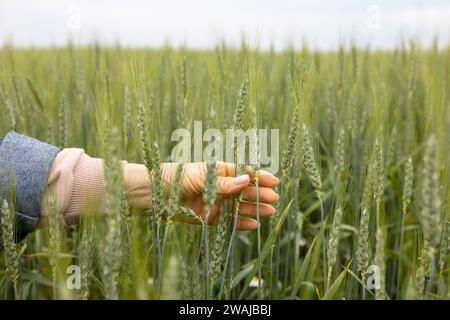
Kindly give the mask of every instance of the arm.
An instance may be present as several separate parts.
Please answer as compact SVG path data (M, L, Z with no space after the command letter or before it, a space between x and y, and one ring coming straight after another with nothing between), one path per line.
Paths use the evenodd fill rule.
M44 194L44 199L48 199L51 194L55 195L57 210L64 225L70 225L78 222L82 214L106 214L106 185L104 171L104 160L97 158L93 158L84 153L83 149L68 148L61 151L54 160L48 182L48 187ZM256 214L256 187L251 184L253 173L250 169L246 174L239 177L233 177L234 165L219 162L216 167L217 181L216 202L211 211L209 222L214 225L218 220L219 211L221 200L225 197L242 192L244 200L240 207L240 211L243 216L238 220L238 228L245 230L255 229L257 225L255 220L244 216L251 216ZM147 169L144 165L122 161L123 187L132 213L140 213L150 209L152 205L151 180ZM185 163L181 188L180 201L183 206L190 208L202 217L204 213L203 192L203 185L207 167L205 163ZM261 171L259 176L260 186L260 215L265 216L273 214L275 210L270 204L278 199L278 195L271 189L278 184L278 179L266 171ZM162 163L161 167L163 182L166 196L168 196L175 177L177 163ZM44 225L47 217L47 201L43 201L42 213L39 225ZM176 216L177 220L192 223L199 223L191 218Z
M55 194L57 210L64 225L70 225L78 222L82 213L106 213L106 188L103 159L93 158L84 153L84 149L70 148L61 150L56 147L16 133L12 131L0 141L0 172L2 200L8 198L10 191L14 191L17 220L17 240L21 240L37 227L44 225L48 214L48 199L50 195ZM243 217L239 217L238 228L245 230L255 229L257 225L255 220L244 216L253 216L256 212L256 188L251 183L254 174L250 169L247 174L239 177L233 177L234 168L233 164L218 163L216 168L217 178L217 198L211 212L210 223L217 223L221 200L228 196L242 192L244 201L240 204L240 212ZM138 213L151 208L151 181L146 166L122 161L123 185L131 210ZM207 166L203 163L186 163L184 169L181 193L181 203L203 216L203 183ZM278 184L278 179L269 173L260 171L260 214L267 217L276 211L270 204L278 199L278 195L271 189ZM161 166L166 195L168 193L175 177L176 164L164 162ZM191 223L197 222L178 216L179 220Z

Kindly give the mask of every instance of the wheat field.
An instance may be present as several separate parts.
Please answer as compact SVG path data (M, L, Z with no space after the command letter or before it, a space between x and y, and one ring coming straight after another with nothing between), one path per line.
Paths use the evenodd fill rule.
M450 48L440 48L437 42L430 48L422 48L418 42L399 43L397 50L381 51L342 45L338 51L320 52L307 48L263 51L244 43L238 49L220 43L214 50L191 50L187 48L133 49L95 45L80 48L70 43L64 48L20 49L7 44L0 51L0 137L11 130L63 147L82 147L89 155L105 158L107 169L108 213L105 217L85 218L77 225L65 229L58 223L54 200L50 202L49 224L16 245L13 240L14 208L6 202L2 203L1 222L4 248L0 254L0 299L417 299L450 299L449 241L450 229ZM164 198L158 163L169 161L174 142L169 137L177 127L192 130L194 121L202 121L203 128L279 129L279 198L276 214L269 218L261 217L259 231L243 232L235 230L234 198L224 206L218 226L190 225L171 221L170 217L179 212L189 215L193 213L180 208L177 201L182 170L178 170L176 182L168 199ZM148 214L131 215L122 190L117 163L120 159L146 164L153 174L153 208ZM205 203L214 201L215 175L207 174ZM72 282L72 266L81 268L81 279Z

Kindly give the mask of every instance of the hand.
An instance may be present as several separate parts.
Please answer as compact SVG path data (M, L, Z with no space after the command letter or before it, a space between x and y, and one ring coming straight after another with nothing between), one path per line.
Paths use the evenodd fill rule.
M239 207L239 216L236 227L240 230L253 230L258 227L256 219L248 218L256 215L256 188L254 184L254 173L249 167L246 174L234 178L234 164L218 162L216 166L217 180L216 199L208 217L208 224L218 224L220 208L224 200L242 192L243 197ZM185 163L180 194L180 205L190 208L203 219L205 215L205 205L203 199L204 183L207 167L205 163ZM127 193L130 206L139 211L151 208L151 194L149 194L149 180L144 181L142 170L142 165L127 164L124 169L125 189ZM265 170L259 170L259 210L260 216L270 216L276 211L270 204L278 200L279 196L272 188L278 185L279 181L275 176ZM163 163L161 167L165 188L166 195L168 195L174 180L177 167L177 163ZM199 220L181 215L176 215L175 220L191 223L198 224Z

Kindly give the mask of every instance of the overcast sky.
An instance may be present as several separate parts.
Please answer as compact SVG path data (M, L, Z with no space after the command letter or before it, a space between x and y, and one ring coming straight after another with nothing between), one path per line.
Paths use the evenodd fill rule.
M344 0L340 1L324 0L317 1L285 0L129 0L125 1L113 0L39 0L0 0L0 45L8 41L21 46L37 46L64 45L70 37L77 43L84 44L91 42L95 39L107 44L119 42L124 45L158 47L168 42L175 46L187 45L192 48L207 48L213 46L223 39L232 44L239 44L243 34L252 41L266 48L272 43L279 49L290 43L300 44L304 38L312 47L322 49L336 48L341 40L348 43L350 39L355 39L359 45L364 46L370 43L371 47L386 48L394 47L402 39L413 37L419 39L425 44L430 43L437 34L441 43L450 43L450 1L386 0L371 1L359 0Z

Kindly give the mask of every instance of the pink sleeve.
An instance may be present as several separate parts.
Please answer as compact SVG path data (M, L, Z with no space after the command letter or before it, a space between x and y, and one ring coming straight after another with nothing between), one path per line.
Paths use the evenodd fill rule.
M84 149L74 148L67 148L59 152L52 165L47 186L42 203L41 218L39 224L40 226L44 225L48 215L48 197L53 194L55 196L57 209L62 223L67 226L78 222L82 212L92 214L98 213L103 214L106 210L106 188L104 172L103 160L98 158L93 158L84 153Z

